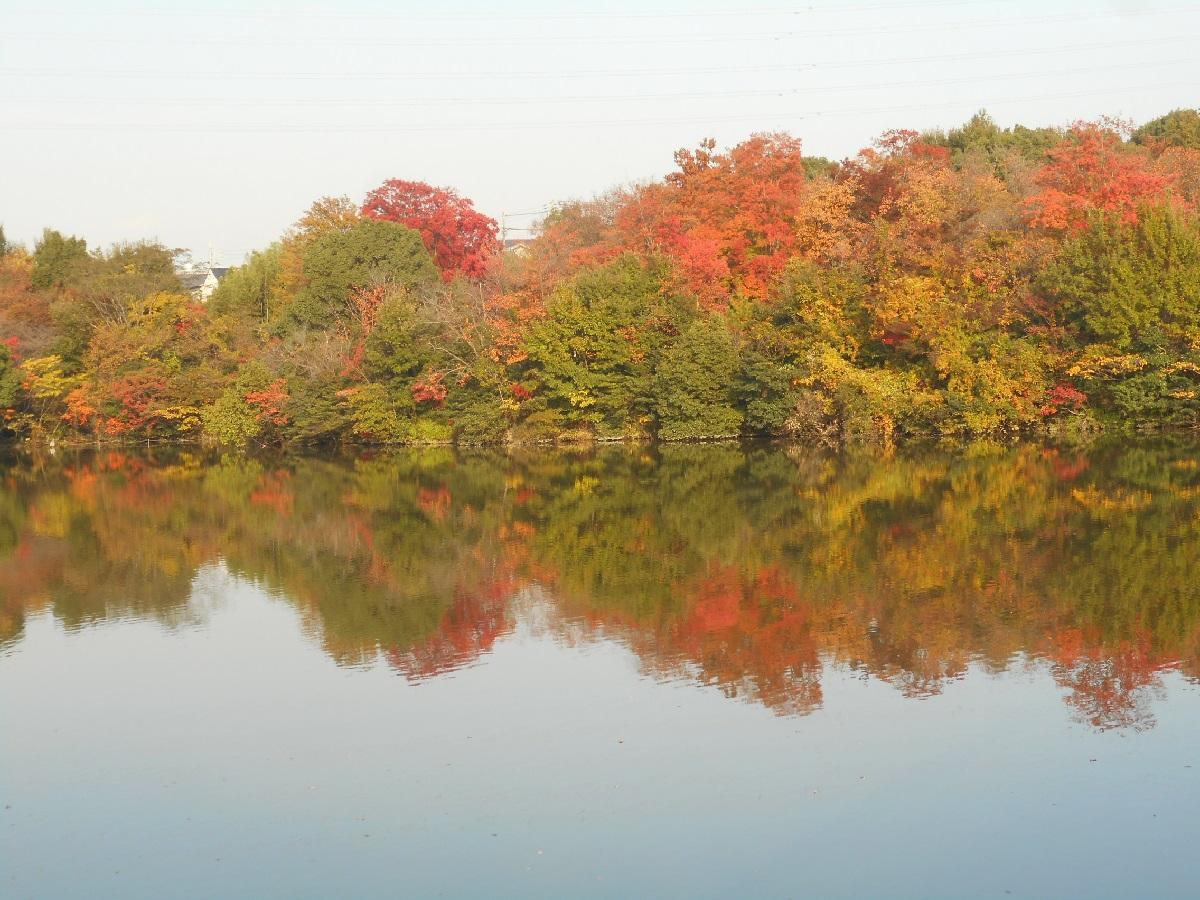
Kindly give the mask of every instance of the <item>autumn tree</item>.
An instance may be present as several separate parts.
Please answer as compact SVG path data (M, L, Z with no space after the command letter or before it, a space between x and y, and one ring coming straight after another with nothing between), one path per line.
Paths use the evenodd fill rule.
M398 223L418 231L445 279L449 280L458 275L479 280L485 275L487 262L497 250L497 222L476 210L472 201L447 188L437 188L423 182L389 179L369 193L362 206L362 214L370 218Z
M0 336L6 339L16 339L26 356L39 356L49 351L56 338L54 320L51 313L52 294L34 289L32 277L34 266L33 259L22 250L14 250L0 258Z
M1098 123L1080 123L1072 127L1066 140L1047 152L1048 162L1037 176L1038 192L1027 201L1031 221L1035 226L1056 231L1080 230L1086 227L1093 212L1113 214L1126 223L1136 222L1139 205L1161 201L1169 195L1172 176L1153 171L1148 155L1138 147L1125 144L1115 126Z
M795 219L802 206L806 176L799 140L784 134L758 134L725 152L717 152L715 141L707 140L694 150L681 149L674 155L677 168L660 183L645 186L617 216L616 226L625 248L636 251L657 250L673 259L687 287L707 308L723 309L738 292L758 299L765 296L774 277L783 269L796 242Z

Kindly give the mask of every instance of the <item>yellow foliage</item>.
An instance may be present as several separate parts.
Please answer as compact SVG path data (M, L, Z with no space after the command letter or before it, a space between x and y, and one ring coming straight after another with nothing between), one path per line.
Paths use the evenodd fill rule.
M1152 495L1146 491L1121 491L1114 494L1104 494L1094 487L1083 489L1073 489L1071 495L1076 501L1093 513L1128 512L1146 508L1152 501Z
M1137 373L1149 365L1142 356L1135 354L1111 354L1110 349L1100 345L1096 345L1086 349L1076 364L1067 370L1068 376L1083 378L1115 378Z
M27 360L19 366L24 375L24 387L31 396L40 400L48 400L61 398L79 384L78 377L67 376L63 373L61 357L56 354Z

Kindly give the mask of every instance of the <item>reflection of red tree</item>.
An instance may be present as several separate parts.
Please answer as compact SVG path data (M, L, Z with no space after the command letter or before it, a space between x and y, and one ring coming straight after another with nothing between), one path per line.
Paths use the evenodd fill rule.
M409 649L391 648L386 655L391 665L410 679L419 680L457 669L470 664L491 650L496 641L514 627L508 601L515 589L515 583L508 577L503 577L474 591L460 593L443 618L436 633Z
M821 668L811 609L800 601L794 585L773 566L749 573L733 566L713 565L693 583L680 587L685 596L685 609L681 616L652 627L612 612L593 610L583 612L588 624L625 639L650 672L661 677L690 677L719 687L726 695L759 702L782 714L805 714L822 705Z
M443 484L436 489L420 488L418 495L418 504L422 511L434 521L439 523L444 521L451 508L452 497L448 488Z
M1074 481L1090 469L1090 460L1082 454L1076 454L1072 456L1067 456L1057 449L1048 449L1043 452L1043 457L1051 463L1055 478L1060 481Z
M1155 721L1149 702L1162 693L1161 671L1177 668L1175 663L1161 659L1150 651L1150 642L1144 638L1133 643L1125 642L1110 648L1103 648L1080 630L1072 628L1064 630L1057 637L1052 669L1056 681L1070 692L1065 700L1084 721L1099 729L1126 728L1141 730L1153 727Z
M292 488L290 471L280 469L273 472L264 473L250 495L250 504L271 509L283 519L291 516L294 503L294 492Z

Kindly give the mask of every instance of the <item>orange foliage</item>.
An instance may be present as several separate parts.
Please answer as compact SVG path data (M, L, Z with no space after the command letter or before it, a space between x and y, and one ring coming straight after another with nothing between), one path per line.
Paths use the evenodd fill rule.
M1155 170L1148 152L1122 142L1121 136L1113 127L1095 123L1079 123L1071 129L1069 139L1048 151L1049 161L1036 176L1040 191L1027 201L1031 224L1050 230L1061 231L1084 228L1092 214L1097 212L1114 213L1124 222L1137 222L1137 208L1141 203L1165 200L1169 195L1174 175Z

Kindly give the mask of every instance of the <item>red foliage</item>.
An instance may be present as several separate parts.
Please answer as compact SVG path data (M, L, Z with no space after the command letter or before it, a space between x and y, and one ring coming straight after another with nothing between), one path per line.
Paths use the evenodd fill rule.
M706 139L695 151L679 150L674 157L680 170L667 176L663 183L647 187L616 215L615 228L622 250L656 249L669 255L676 263L686 283L707 308L721 308L735 292L762 299L772 279L783 269L796 243L795 220L803 202L805 179L799 139L783 134L759 134L723 153L714 153L715 141Z
M68 393L65 399L66 410L63 415L63 420L78 427L83 428L93 419L97 412L87 391L82 387L77 387Z
M418 493L418 504L422 511L435 521L440 522L444 521L452 506L452 495L448 487L443 484L436 489L421 488Z
M256 409L256 419L260 422L265 422L277 426L284 426L290 421L284 410L291 398L287 388L287 381L283 378L278 378L262 391L256 391L248 392L245 396L246 402Z
M838 178L840 182L853 182L855 186L854 210L859 218L868 219L878 216L890 218L895 215L900 200L909 190L909 182L920 175L934 172L945 167L949 160L949 150L944 147L930 145L922 141L918 132L910 130L891 130L884 133L871 147L862 149L855 159L846 162L839 171Z
M1043 417L1052 416L1065 409L1077 410L1083 407L1087 400L1087 395L1066 383L1058 383L1050 392L1040 412Z
M443 381L445 373L431 372L414 382L411 388L412 396L417 403L432 402L440 405L448 394L448 390Z
M353 290L349 298L352 315L357 319L360 326L358 336L346 357L345 364L340 373L342 377L351 377L358 372L362 364L365 352L365 340L374 329L377 323L379 309L387 296L387 288L382 285L372 288L361 288Z
M291 485L291 474L285 470L278 470L261 476L257 485L249 497L251 504L271 509L280 517L287 518L292 514L294 503L294 492Z
M364 216L398 223L418 230L447 282L459 274L474 278L484 277L487 260L497 251L497 222L477 211L471 201L448 189L434 187L423 182L390 179L367 195L362 208Z
M150 422L156 409L161 406L167 385L164 378L153 372L136 371L125 375L114 383L106 393L120 404L121 410L105 419L103 431L111 437L141 428ZM92 411L85 395L81 394L75 397L75 405L67 412L89 417Z
M1037 183L1041 190L1027 201L1031 223L1039 227L1059 231L1084 228L1094 212L1114 213L1124 222L1137 222L1137 207L1144 202L1160 202L1168 197L1173 176L1153 171L1153 161L1145 150L1123 143L1119 134L1111 128L1092 123L1079 123L1072 128L1069 139L1046 152L1050 160L1037 175Z

